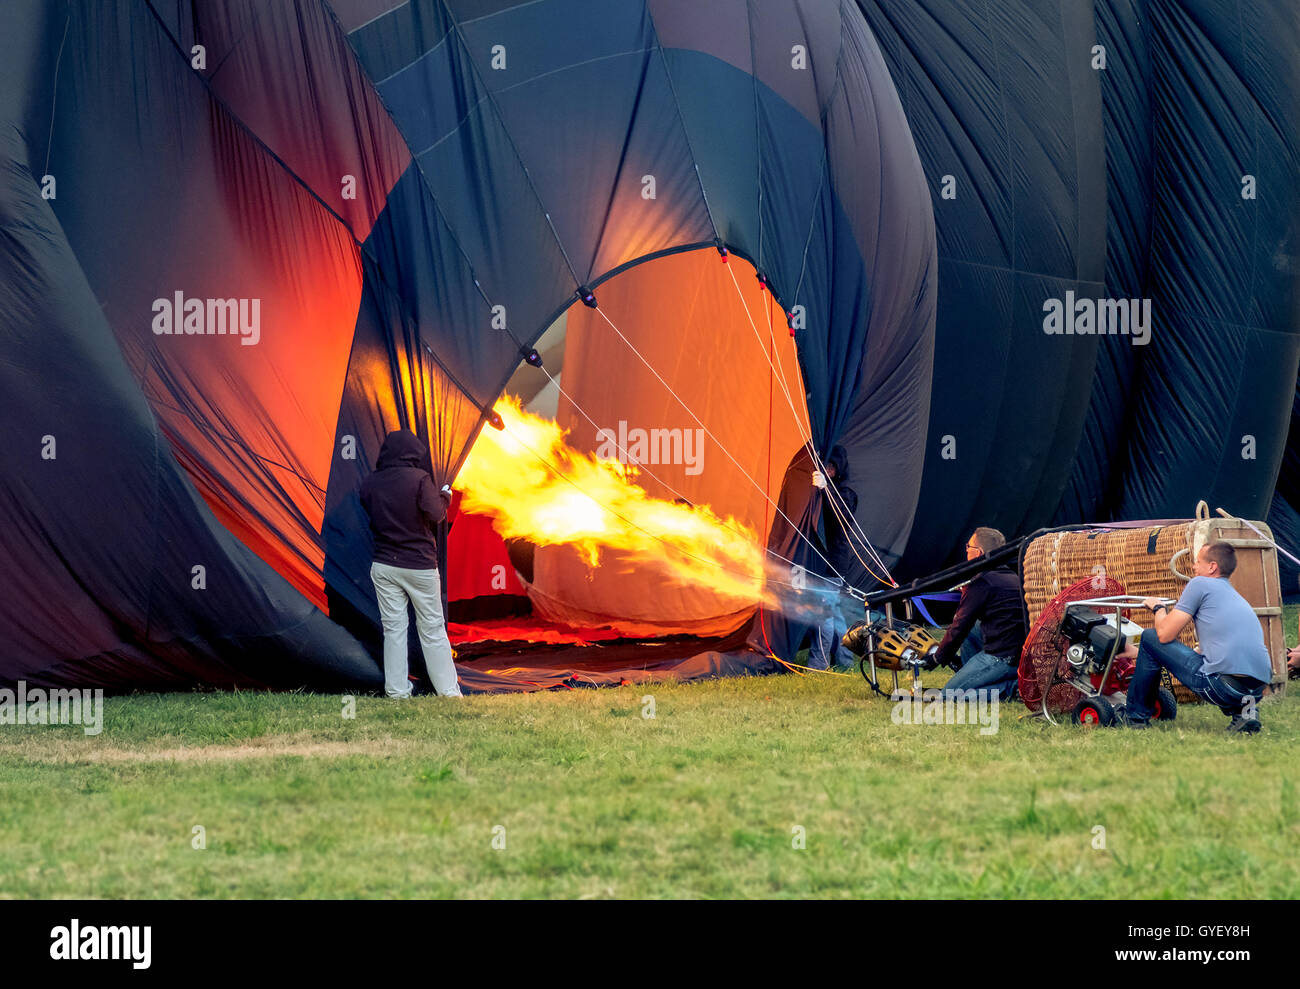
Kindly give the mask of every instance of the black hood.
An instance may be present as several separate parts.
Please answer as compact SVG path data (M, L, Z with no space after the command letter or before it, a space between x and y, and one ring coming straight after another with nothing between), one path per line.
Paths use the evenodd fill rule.
M429 460L429 452L424 443L411 430L401 429L389 433L384 441L376 463L376 470L405 465L426 468Z
M834 480L837 486L841 486L849 480L849 467L846 448L841 445L835 445L826 459L827 466L833 465L836 472Z

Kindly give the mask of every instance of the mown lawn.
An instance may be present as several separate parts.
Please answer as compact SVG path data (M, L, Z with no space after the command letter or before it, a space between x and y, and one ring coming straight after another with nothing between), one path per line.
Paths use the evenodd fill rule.
M0 726L0 897L1293 897L1300 889L1300 799L1295 768L1300 716L1297 692L1261 705L1265 731L1256 738L1226 737L1216 708L1184 706L1176 723L1142 733L1055 727L1024 718L1021 704L1002 706L997 734L981 737L977 726L896 726L889 701L870 697L860 677L786 676L705 683L399 703L361 696L349 720L337 695L148 694L107 700L103 734L87 738L79 727ZM654 695L655 718L643 717L645 695ZM203 827L207 847L194 849L194 827Z

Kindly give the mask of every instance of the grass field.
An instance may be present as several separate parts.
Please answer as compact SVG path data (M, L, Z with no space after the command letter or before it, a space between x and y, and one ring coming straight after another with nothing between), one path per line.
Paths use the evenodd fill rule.
M869 697L861 678L779 676L676 685L396 703L362 696L349 720L337 695L227 693L147 695L107 699L102 734L90 738L76 727L0 727L0 897L1294 897L1300 889L1300 796L1295 769L1300 717L1298 692L1262 703L1263 734L1227 738L1218 709L1185 705L1175 723L1147 731L1085 730L1021 719L1023 705L1003 705L997 734L982 736L976 726L897 726L887 700ZM654 695L654 718L643 717L646 694ZM195 848L194 827L202 827L206 847Z

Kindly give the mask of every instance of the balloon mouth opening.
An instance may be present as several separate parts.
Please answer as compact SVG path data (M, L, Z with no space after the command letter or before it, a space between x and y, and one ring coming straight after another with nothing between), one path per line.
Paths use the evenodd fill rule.
M750 622L758 609L789 610L792 568L770 544L789 467L810 438L806 392L785 309L775 305L765 277L742 258L726 266L706 263L710 253L700 249L647 259L602 282L600 308L591 307L580 288L568 310L523 355L505 395L492 409L494 432L481 432L455 483L463 497L462 511L486 520L491 534L479 530L474 538L492 547L458 553L458 526L452 526L450 567L467 566L484 553L503 567L496 584L468 597L510 596L527 601L530 616L565 628L610 630L632 638L727 635ZM801 596L823 609L825 595Z

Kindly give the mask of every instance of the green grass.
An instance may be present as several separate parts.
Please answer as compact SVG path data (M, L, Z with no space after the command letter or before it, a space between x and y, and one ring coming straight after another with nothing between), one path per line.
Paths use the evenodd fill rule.
M975 727L894 725L889 701L869 697L861 678L781 676L674 685L399 703L362 697L349 721L335 695L230 693L144 695L107 700L103 734L89 738L77 727L0 726L0 897L1292 897L1300 886L1300 787L1293 772L1300 733L1300 696L1270 699L1260 705L1265 731L1256 738L1225 737L1217 709L1185 705L1176 723L1144 732L1076 729L1020 719L1023 705L1003 705L998 734L982 738ZM644 694L655 696L655 719L642 718ZM193 827L206 830L206 849L192 848ZM791 847L796 825L806 835L806 848ZM505 849L492 847L496 827L504 827ZM1105 849L1093 848L1097 826L1105 828ZM1288 608L1287 629L1294 642L1295 610Z

